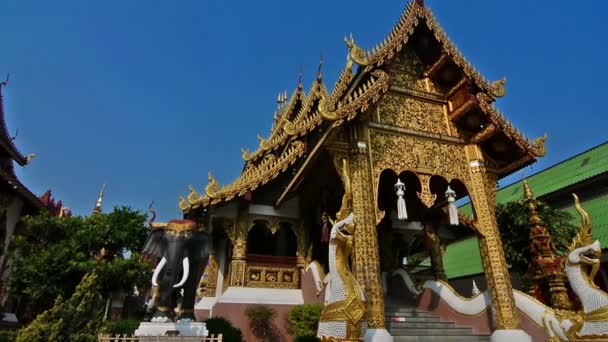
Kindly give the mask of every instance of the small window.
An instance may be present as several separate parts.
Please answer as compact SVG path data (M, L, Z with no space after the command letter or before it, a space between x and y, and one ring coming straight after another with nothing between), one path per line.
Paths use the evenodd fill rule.
M588 157L584 159L581 163L580 167L583 167L587 165L590 160L590 157Z
M514 195L518 193L520 189L519 187L515 187L514 192L513 190L512 195Z

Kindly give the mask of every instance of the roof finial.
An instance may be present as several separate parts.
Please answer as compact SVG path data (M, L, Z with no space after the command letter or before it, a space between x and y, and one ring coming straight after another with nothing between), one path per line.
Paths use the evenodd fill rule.
M424 0L416 0L414 1L416 5L423 7L424 7Z
M529 213L529 220L532 227L538 226L543 224L538 212L538 204L526 179L524 178L523 182L524 194L523 201L528 205Z
M0 88L1 90L2 86L6 86L8 84L9 80L10 74L7 74L6 79L5 81L0 82Z
M317 78L318 81L321 81L322 77L322 66L324 61L323 56L322 50L320 54L320 59L318 67Z
M298 88L302 88L302 84L303 72L302 65L300 65L299 71Z
M102 211L102 203L106 185L105 183L103 184L96 203L92 213L95 214L100 214Z

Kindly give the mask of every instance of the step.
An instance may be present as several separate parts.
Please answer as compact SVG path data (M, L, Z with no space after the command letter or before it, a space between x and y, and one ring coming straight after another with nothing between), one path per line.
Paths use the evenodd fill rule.
M483 342L490 341L489 336L394 336L394 342L455 342Z
M448 336L452 335L463 336L470 336L474 334L471 328L444 328L436 329L414 328L394 328L390 330L391 335L396 336Z
M450 322L391 322L387 324L387 329L391 330L396 329L447 329L454 328L454 323Z
M417 308L418 307L408 306L385 306L385 311L390 312L401 311L405 312L418 311L425 311L425 310Z
M386 322L388 323L392 323L413 322L441 322L440 318L435 316L429 317L413 317L393 316L386 316Z
M386 311L385 316L388 320L390 317L426 317L430 318L437 317L437 316L429 312L419 311L415 311L417 312L387 312Z

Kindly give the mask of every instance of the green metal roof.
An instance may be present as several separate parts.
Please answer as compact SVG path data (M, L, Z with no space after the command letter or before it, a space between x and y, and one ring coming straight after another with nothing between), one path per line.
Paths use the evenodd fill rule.
M467 238L453 243L447 246L446 251L443 257L444 269L448 278L456 278L473 274L483 273L483 269L481 259L477 237Z
M536 197L540 197L606 172L608 172L608 141L602 144L550 167L526 178ZM522 181L518 181L499 190L496 194L496 199L497 203L505 203L520 200L523 196L523 190ZM470 215L472 214L470 203L460 207L459 210Z
M527 180L533 190L536 197L545 195L601 174L608 171L608 142L600 145L530 176ZM443 260L446 273L449 278L454 278L483 273L479 249L476 236L447 245ZM588 212L592 221L594 239L599 240L603 248L608 248L608 193L601 196L581 203L582 207ZM497 191L496 197L497 203L505 203L520 200L523 196L523 189L522 182L518 181ZM572 202L572 206L564 209L575 217L573 224L577 225L581 222ZM470 215L472 212L470 203L460 207L459 210Z
M455 242L447 246L443 259L444 267L447 277L451 279L471 275L483 273L483 270L477 238L473 237ZM608 193L601 196L581 203L582 206L591 218L593 238L599 240L602 248L608 248ZM577 226L580 224L580 217L573 206L563 209L574 216L573 224Z

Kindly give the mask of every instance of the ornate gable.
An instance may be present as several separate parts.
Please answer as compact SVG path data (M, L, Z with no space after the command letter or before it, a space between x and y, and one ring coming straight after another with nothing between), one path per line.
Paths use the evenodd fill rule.
M280 107L275 114L271 131L267 139L259 136L260 144L256 152L242 151L245 164L242 174L233 182L222 187L209 174L209 183L204 194L200 196L191 186L189 196L180 200L180 207L184 212L233 200L255 190L273 180L290 167L306 168L306 153L318 151L319 136L365 113L368 120L381 125L388 125L401 129L416 131L435 137L443 137L456 143L481 145L489 168L501 177L535 161L536 157L544 155L544 137L530 141L511 125L493 105L497 98L504 96L504 80L490 83L465 59L443 31L431 12L420 0L416 0L408 5L390 34L378 45L367 51L356 45L354 38L344 38L349 50L349 61L329 94L323 84L320 70L307 95L303 90L301 82L288 100L286 94L279 96ZM360 66L353 73L353 62Z

